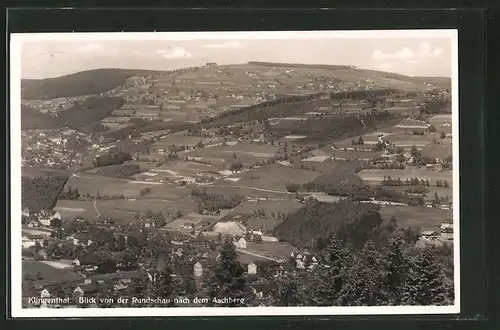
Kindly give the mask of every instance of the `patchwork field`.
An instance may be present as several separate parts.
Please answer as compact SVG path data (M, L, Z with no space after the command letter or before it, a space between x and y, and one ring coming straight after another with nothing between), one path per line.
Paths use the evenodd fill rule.
M424 168L407 168L403 170L379 169L375 169L363 170L357 173L357 175L367 182L374 184L380 183L384 178L384 176L388 177L389 176L394 179L399 178L404 181L407 179L415 178L426 180L430 180L431 184L435 184L437 180L447 180L450 185L451 185L453 177L452 171L446 171L440 172L436 171L428 170Z
M381 208L380 212L384 220L387 221L393 216L394 216L399 226L406 227L418 228L422 231L427 230L438 230L443 222L446 218L453 218L453 214L452 211L437 209L438 208L416 207L389 206Z
M43 177L51 175L60 176L71 176L73 173L69 171L56 169L48 168L43 168L29 167L23 166L21 169L21 174L23 177L27 177L31 178L41 176Z

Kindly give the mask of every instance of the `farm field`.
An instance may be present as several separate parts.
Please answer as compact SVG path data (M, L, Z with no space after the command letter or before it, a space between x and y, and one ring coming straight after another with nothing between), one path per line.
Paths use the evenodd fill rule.
M244 196L248 199L252 199L261 198L272 200L281 200L285 196L292 195L284 190L280 190L264 189L247 186L238 185L239 182L219 181L216 185L212 186L203 187L202 189L206 191L208 194L223 195L228 196L233 195L237 195Z
M21 171L22 178L23 177L27 177L31 178L41 176L43 177L51 175L60 176L70 176L74 173L70 172L72 171L55 169L50 168L30 167L22 166Z
M110 196L123 195L126 197L135 197L140 195L140 191L145 188L154 188L159 183L149 182L129 180L89 174L76 174L68 179L64 189L66 192L70 187L73 189L78 189L81 195L87 193L94 197L98 191L101 196L107 195Z
M28 236L41 236L50 237L52 233L51 231L45 230L36 229L28 228L23 228L22 230L22 234Z
M273 164L271 165L263 166L259 168L255 168L243 173L238 174L237 177L242 178L234 185L241 186L245 186L257 188L274 190L286 192L286 184L289 182L293 182L298 184L302 184L313 180L322 173L307 170L303 170L280 165L278 164Z
M253 143L238 143L234 145L223 145L212 147L199 149L186 153L186 156L204 160L212 163L212 165L221 166L227 169L233 162L238 161L242 162L245 165L249 165L272 157L278 150L278 148L270 145Z
M179 179L183 177L193 177L201 173L218 176L217 169L213 166L206 164L199 163L190 161L170 161L163 165L153 168L146 174L153 175L155 179L163 177L168 178Z
M403 170L380 169L376 169L362 170L356 174L368 183L377 184L383 181L385 175L387 177L389 176L394 179L400 178L401 180L405 181L406 179L417 178L420 180L430 180L431 184L435 184L438 179L442 181L447 180L450 185L451 185L453 177L452 171L446 171L440 172L436 171L428 170L424 168L407 168Z
M439 230L442 223L446 218L452 219L453 215L452 211L437 209L438 208L416 207L389 206L381 208L380 212L384 220L387 221L393 216L394 216L399 226L406 227L418 228L422 231L427 230Z
M56 268L38 261L30 260L22 260L22 270L23 274L30 274L34 277L39 272L41 273L43 278L34 280L34 284L39 284L43 286L74 282L84 279L84 276L70 270L66 269Z
M382 139L393 144L397 147L410 147L414 145L417 147L424 147L432 143L433 139L439 139L439 134L436 133L432 134L427 134L422 136L420 135L414 135L411 133L398 133L392 134L387 136Z
M60 200L54 209L60 213L63 219L73 220L76 217L80 216L86 219L95 219L99 216L102 218L109 218L118 221L135 221L135 213L144 214L148 211L157 212L162 212L165 216L169 214L174 214L179 210L182 212L190 212L195 209L196 204L189 196L182 200L170 201L162 199L148 199L126 200L119 199L115 200L100 200L96 201L95 206L93 201L80 201Z
M184 133L177 133L164 136L150 146L154 149L163 149L168 150L169 147L173 145L178 146L184 146L193 147L200 142L205 144L216 143L218 140L204 138L195 136L185 136Z
M448 157L452 156L453 152L452 145L451 143L440 143L438 144L432 144L425 147L421 150L423 156L432 158L436 158L445 159ZM442 139L445 140L449 140L447 139Z

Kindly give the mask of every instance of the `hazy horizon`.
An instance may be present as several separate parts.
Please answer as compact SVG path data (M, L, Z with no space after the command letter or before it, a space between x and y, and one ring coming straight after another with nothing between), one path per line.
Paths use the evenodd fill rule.
M439 77L451 77L452 69L451 38L427 34L420 36L399 37L395 38L384 37L384 31L372 37L355 38L345 37L333 37L309 38L303 37L275 39L263 38L240 38L236 35L229 38L200 38L182 39L174 38L159 40L113 40L112 35L107 39L99 38L80 40L78 35L66 36L66 40L46 40L42 37L23 42L21 56L22 78L31 79L39 79L56 77L88 70L108 68L167 71L184 67L201 66L208 62L215 62L220 65L243 64L251 61L327 65L350 65L362 69L390 72L410 76Z

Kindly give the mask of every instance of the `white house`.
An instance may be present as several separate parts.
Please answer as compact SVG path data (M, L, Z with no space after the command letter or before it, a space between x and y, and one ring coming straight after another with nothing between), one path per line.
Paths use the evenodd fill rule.
M48 290L47 289L43 289L40 294L40 296L42 299L45 298L50 298L51 295L50 294Z
M198 262L194 265L194 276L197 277L201 277L203 273L203 269L202 265Z
M82 289L79 287L77 287L73 292L74 295L80 297L84 295L84 293L83 289Z
M234 242L235 247L238 248L242 249L246 249L247 245L247 242L246 241L243 237L241 238L236 242Z
M74 259L72 263L72 264L76 266L80 266L80 263L79 259Z
M256 264L252 262L253 263L248 264L248 274L257 274L257 268Z
M433 240L437 238L437 233L435 231L429 230L427 231L422 232L421 237L421 239L426 240Z

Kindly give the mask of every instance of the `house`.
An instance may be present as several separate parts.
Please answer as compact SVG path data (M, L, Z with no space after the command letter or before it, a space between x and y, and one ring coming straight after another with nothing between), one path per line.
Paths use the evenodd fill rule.
M193 269L194 267L194 276L197 277L201 277L203 274L203 268L200 262L196 262L198 263L195 263Z
M247 247L247 243L246 241L242 236L239 240L233 243L234 244L236 248L242 249L246 249Z
M453 228L444 228L446 229L442 229L441 234L441 236L440 234L442 240L446 240L450 241L453 240Z
M248 264L248 269L247 271L249 275L252 274L257 274L257 266L256 264L252 262L253 263Z
M433 240L437 239L437 233L435 231L430 230L422 232L421 237L422 240Z
M26 207L22 209L22 216L30 217L28 216L30 216L30 212L29 208Z
M80 262L79 259L74 259L72 263L72 265L77 266L77 267L80 266Z
M48 255L45 249L42 249L36 253L36 259L42 259L44 260L48 258Z
M43 289L40 294L40 296L42 299L49 298L50 298L51 295L50 294L48 290L47 289Z
M453 227L453 223L451 219L447 219L442 223L441 228L443 230L448 229L452 229Z
M84 290L82 288L78 287L73 291L73 296L76 297L82 297L84 294Z
M36 227L40 226L39 225L39 222L35 220L33 220L29 222L27 226L31 228Z

